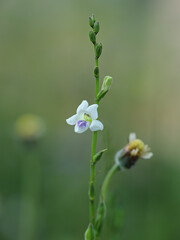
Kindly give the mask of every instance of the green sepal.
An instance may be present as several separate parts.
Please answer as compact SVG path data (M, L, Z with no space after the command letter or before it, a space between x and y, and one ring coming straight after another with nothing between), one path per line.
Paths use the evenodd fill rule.
M90 31L89 34L90 41L94 44L96 43L96 37L94 32L92 31Z
M93 223L90 223L85 233L85 240L95 240L95 233L94 228L92 224Z
M96 97L96 101L100 101L106 94L108 91L100 90Z
M99 22L96 22L94 25L94 31L96 35L99 31L100 27Z
M96 67L94 69L94 76L97 78L99 75L99 69L100 68Z
M93 13L91 17L91 18L94 23L95 23L96 19L95 21L95 17Z
M93 29L94 27L94 22L92 18L90 16L89 19L89 24Z
M112 83L112 77L108 76L105 76L103 82L101 89L97 95L96 98L97 101L99 101L104 97L111 87Z
M96 164L101 158L103 154L107 149L103 149L105 150L102 150L97 153L93 156L93 163Z
M94 199L94 191L95 193L94 187L94 183L92 180L89 184L89 194L88 192L89 196L89 198L92 202Z
M96 44L95 49L96 58L98 59L101 55L102 51L102 44L100 43L98 44Z
M97 214L96 216L95 223L94 228L95 226L96 237L99 236L100 233L103 225L103 221L105 217L106 211L106 207L104 201L103 201L101 202L100 202L97 210Z

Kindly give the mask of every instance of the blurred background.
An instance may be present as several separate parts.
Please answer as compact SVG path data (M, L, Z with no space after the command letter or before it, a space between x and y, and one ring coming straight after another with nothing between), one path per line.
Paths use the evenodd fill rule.
M176 0L169 1L137 0L101 0L97 1L69 0L0 0L0 191L0 240L81 240L88 223L88 197L89 165L92 133L89 131L81 135L75 134L72 127L66 124L65 119L74 114L78 105L85 98L91 105L94 101L95 82L93 78L94 58L93 47L89 40L88 34L89 30L88 18L93 12L101 25L97 40L103 44L103 53L100 59L100 72L101 82L105 75L111 75L114 80L111 90L101 102L99 116L105 127L103 132L99 133L97 149L109 148L96 168L97 195L104 175L113 163L114 153L127 143L129 132L136 132L138 137L151 146L154 156L150 161L141 160L129 171L117 173L109 186L109 196L107 200L107 216L101 239L106 240L145 240L180 240L179 224L180 206L180 155L179 151L180 131L179 91L180 87L179 75L180 49L180 2ZM46 125L46 134L35 144L24 144L17 136L14 130L17 118L28 113L40 116Z

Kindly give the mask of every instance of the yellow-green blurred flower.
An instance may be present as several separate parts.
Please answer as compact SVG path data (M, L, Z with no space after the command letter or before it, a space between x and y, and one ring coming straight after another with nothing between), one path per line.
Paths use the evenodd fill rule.
M25 114L18 118L15 124L15 129L17 136L23 140L24 141L31 142L35 141L43 136L45 132L46 128L44 121L38 116L31 114Z

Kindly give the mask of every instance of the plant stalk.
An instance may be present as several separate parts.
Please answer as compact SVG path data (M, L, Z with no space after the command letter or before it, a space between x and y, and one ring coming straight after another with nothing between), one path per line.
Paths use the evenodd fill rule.
M95 131L94 133L93 131L92 144L91 159L90 176L90 182L89 189L90 187L89 192L91 192L91 196L89 196L89 205L90 203L89 212L90 221L93 225L94 224L95 218L95 201L94 203L95 197L95 190L94 192L95 186L95 165L93 161L93 158L96 153L97 135L97 131ZM95 95L96 97L99 91L99 72L95 79ZM95 57L96 68L97 67L99 66L98 58ZM99 101L97 100L94 101L96 102L94 103L99 104ZM94 47L94 52L95 50L95 45ZM93 190L93 191L90 190L94 189ZM96 57L96 54L95 55Z
M22 194L20 216L20 225L19 240L24 240L24 239L28 240L37 239L37 232L38 218L40 202L41 180L41 161L37 156L37 155L36 151L35 151L28 149L26 159L23 159L22 174Z
M105 199L107 188L111 179L111 178L117 170L120 170L119 165L115 164L114 164L110 170L108 172L106 176L102 185L100 196L100 202L106 201L105 200Z

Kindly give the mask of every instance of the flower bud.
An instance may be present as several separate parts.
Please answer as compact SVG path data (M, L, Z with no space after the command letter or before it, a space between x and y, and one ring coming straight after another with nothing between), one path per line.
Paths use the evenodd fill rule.
M98 59L100 56L102 52L102 44L100 43L95 46L95 50L96 58Z
M103 82L101 90L103 90L104 92L107 91L105 92L109 91L110 87L111 89L112 81L112 77L110 76L105 76Z
M89 24L93 29L94 27L94 22L92 18L90 16L89 19Z
M152 157L154 153L150 152L150 147L149 149L148 145L145 145L142 140L136 138L136 134L135 133L131 133L129 136L129 143L122 149L116 153L115 157L115 161L117 165L119 165L120 168L124 168L128 169L132 167L136 163L139 158L146 159L148 159Z
M95 67L94 72L94 76L97 78L99 75L99 68L97 67Z
M100 27L99 22L96 22L94 25L94 31L96 35L99 31Z
M93 160L94 164L96 164L101 158L103 154L107 149L105 149L100 151L94 155Z
M85 240L95 240L95 234L94 229L92 224L90 223L85 233Z
M90 41L94 44L96 43L96 37L94 32L92 31L90 31L89 34Z
M96 100L100 101L106 94L109 90L112 84L112 77L108 76L105 76L104 81L103 79L103 83L101 89L97 95L96 98Z
M95 221L95 227L96 237L99 236L101 229L102 229L104 217L105 217L106 209L104 201L102 202L100 202L97 210L97 213Z

